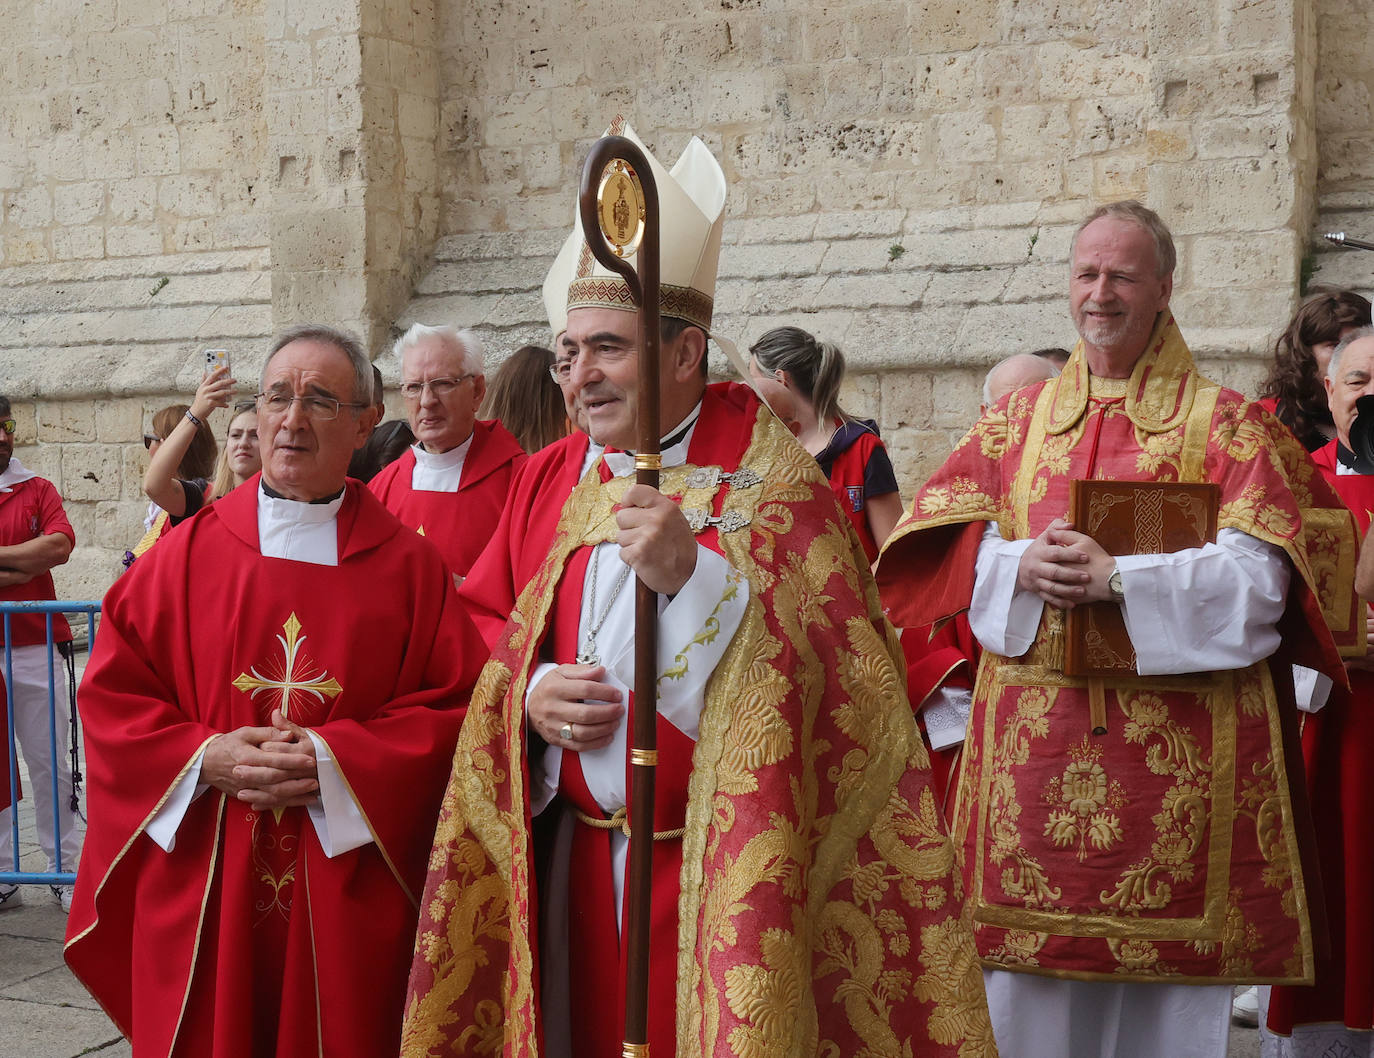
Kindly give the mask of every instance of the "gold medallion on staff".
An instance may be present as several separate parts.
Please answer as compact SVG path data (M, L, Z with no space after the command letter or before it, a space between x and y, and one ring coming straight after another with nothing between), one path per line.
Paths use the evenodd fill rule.
M644 231L645 203L641 184L633 168L623 161L616 159L606 166L599 185L597 199L598 218L601 231L617 257L625 258L635 254Z

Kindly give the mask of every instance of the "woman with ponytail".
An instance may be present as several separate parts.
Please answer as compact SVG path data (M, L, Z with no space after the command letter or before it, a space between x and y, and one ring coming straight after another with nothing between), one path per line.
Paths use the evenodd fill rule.
M797 440L818 460L841 506L858 533L870 562L876 559L880 546L903 513L893 468L874 420L853 418L841 408L837 399L846 368L843 354L834 344L819 341L801 328L786 326L767 331L751 348L750 373L760 393L768 400L770 387L783 387L793 400Z

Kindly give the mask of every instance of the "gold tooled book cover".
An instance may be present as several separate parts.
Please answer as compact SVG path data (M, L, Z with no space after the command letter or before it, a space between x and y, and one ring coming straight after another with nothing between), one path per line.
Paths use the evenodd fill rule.
M1212 483L1142 482L1099 480L1074 480L1070 487L1070 518L1075 529L1090 536L1112 556L1171 553L1200 546L1216 540L1220 488ZM1064 673L1076 677L1120 676L1136 673L1136 658L1118 603L1107 601L1076 606L1066 614Z

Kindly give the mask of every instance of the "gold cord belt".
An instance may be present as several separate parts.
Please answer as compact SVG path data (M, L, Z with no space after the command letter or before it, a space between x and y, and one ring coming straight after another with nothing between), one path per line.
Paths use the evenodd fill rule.
M632 836L626 807L621 807L609 818L599 818L588 815L579 810L574 810L576 817L580 822L597 829L606 830L619 830L628 838ZM671 830L653 833L653 841L660 841L681 839L685 833L685 826Z

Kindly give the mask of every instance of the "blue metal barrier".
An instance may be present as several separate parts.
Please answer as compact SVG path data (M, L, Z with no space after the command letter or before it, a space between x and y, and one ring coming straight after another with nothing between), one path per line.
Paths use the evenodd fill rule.
M3 621L4 662L3 669L6 704L8 746L10 751L8 782L12 810L10 825L13 848L12 870L3 869L12 865L0 863L0 884L26 883L31 884L69 885L75 882L75 865L62 864L62 843L61 815L62 793L59 789L57 759L57 690L56 673L65 666L58 663L53 636L54 614L86 614L88 642L93 644L96 632L96 614L100 612L101 603L97 601L0 602L0 617ZM20 870L19 825L19 778L15 720L13 658L11 627L12 616L20 614L45 614L47 651L49 752L52 756L52 799L55 870L44 872L25 872Z

